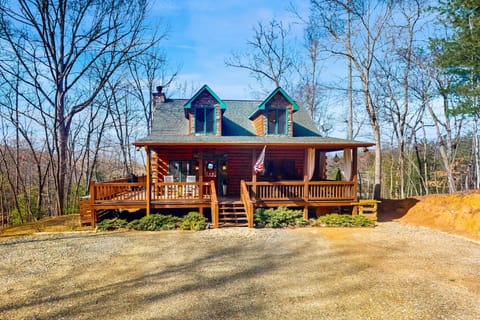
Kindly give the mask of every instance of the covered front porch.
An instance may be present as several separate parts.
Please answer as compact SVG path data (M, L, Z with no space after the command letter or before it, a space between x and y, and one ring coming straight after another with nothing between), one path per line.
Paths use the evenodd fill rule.
M241 181L241 195L237 198L217 196L214 182L195 183L175 182L169 183L161 182L153 183L149 189L145 181L133 182L93 182L90 186L90 196L81 200L82 222L95 224L98 219L98 213L104 210L138 210L145 209L147 216L155 209L191 208L197 209L202 215L205 209L210 209L212 227L219 227L220 215L219 209L223 202L240 202L243 206L249 227L253 227L253 215L256 207L304 207L304 218L308 220L308 209L323 206L355 206L356 198L356 182L338 181L317 181L313 182L293 181L263 182ZM150 197L147 190L151 191Z
M256 173L253 169L263 148L204 148L200 149L184 148L167 149L145 146L147 156L146 175L133 179L122 179L104 182L92 182L90 186L90 196L81 200L82 222L94 224L98 221L100 213L105 210L145 210L146 216L161 209L197 209L202 215L207 211L213 227L227 226L227 214L234 206L235 216L230 219L237 221L239 214L244 215L245 225L254 227L253 217L255 209L259 207L281 207L303 208L304 218L308 220L308 215L312 208L325 207L350 207L355 214L355 209L358 205L357 180L357 148L338 150L344 154L344 162L350 162L345 166L351 171L346 173L343 181L329 179L326 175L326 153L334 148L283 148L267 147L263 173Z

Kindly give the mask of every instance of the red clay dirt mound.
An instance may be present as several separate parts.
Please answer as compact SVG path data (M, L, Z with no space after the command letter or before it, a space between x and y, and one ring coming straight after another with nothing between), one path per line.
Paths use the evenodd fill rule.
M468 237L473 239L480 240L480 190L459 193L432 195L417 197L400 200L383 200L379 207L379 221L391 221L391 220L428 227Z

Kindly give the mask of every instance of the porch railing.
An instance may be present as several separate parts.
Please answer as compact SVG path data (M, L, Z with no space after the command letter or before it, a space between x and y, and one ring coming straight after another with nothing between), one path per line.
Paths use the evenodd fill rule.
M356 181L316 181L312 182L294 181L285 181L283 182L247 182L248 193L250 198L263 201L290 200L321 201L352 201L356 200Z
M240 193L241 199L246 205L250 201L300 200L315 201L356 201L356 181L316 181L312 182L294 181L272 182L248 182L242 181ZM199 200L206 201L211 200L214 191L211 183L206 182L200 183L175 182L171 183L160 182L152 184L152 201L177 200ZM146 202L146 186L144 182L137 182L133 183L123 182L103 182L101 183L92 183L91 188L91 201L95 202L98 201L121 201Z
M92 182L90 188L90 199L92 204L99 202L115 202L119 201L142 202L146 202L146 182ZM180 200L199 200L206 201L210 200L213 191L211 183L206 182L202 183L173 182L173 183L158 182L152 184L152 194L151 201Z
M246 212L248 225L249 227L253 227L254 225L254 208L253 203L250 198L250 196L246 182L243 180L241 180L240 187L240 197L243 204Z
M213 192L211 183L205 182L201 183L195 182L173 182L169 183L165 182L160 182L152 184L152 201L173 200L210 200Z

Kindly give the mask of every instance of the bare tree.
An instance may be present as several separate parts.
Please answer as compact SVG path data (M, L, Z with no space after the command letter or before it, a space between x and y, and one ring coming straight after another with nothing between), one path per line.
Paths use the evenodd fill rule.
M48 0L42 1L20 0L14 3L7 2L0 5L0 41L9 49L9 63L0 63L0 70L14 77L18 73L12 72L11 61L21 66L23 76L20 80L25 87L35 88L36 92L44 103L41 107L37 105L38 111L44 119L50 123L49 132L53 139L50 147L56 194L56 214L64 214L68 191L66 183L69 167L69 157L68 142L71 137L71 127L74 119L94 101L108 80L124 65L131 59L145 52L157 40L145 36L144 22L148 6L146 0L132 1Z
M131 106L134 104L129 101L129 89L127 84L122 82L119 78L115 83L109 81L104 91L105 100L110 107L109 110L110 119L118 142L117 146L121 154L121 158L123 165L123 174L126 175L133 172L132 167L131 140L134 129L140 122L140 110Z
M180 69L180 66L176 66L174 69L170 69L167 60L166 54L157 48L153 47L135 59L130 61L128 65L130 73L131 90L130 91L142 108L144 117L147 125L147 136L151 131L153 111L152 109L153 103L152 98L155 88L159 85L163 88L168 88L176 79Z
M379 89L378 96L384 96L382 112L392 126L396 142L396 150L398 162L398 167L396 171L396 197L405 198L405 183L407 163L406 158L413 136L413 132L417 130L421 122L424 108L420 108L415 102L410 83L412 79L413 55L419 32L422 27L423 7L421 2L417 0L409 0L396 3L396 12L386 29L386 44L383 50L383 56L377 55L378 67L376 74Z
M373 1L329 0L311 0L312 23L321 31L323 48L335 56L343 57L351 61L360 80L366 111L368 115L375 143L375 158L374 198L380 198L381 192L381 154L381 147L380 120L378 114L378 107L373 96L373 70L379 45L383 40L382 36L387 22L391 17L392 8L390 3ZM347 34L344 24L347 15L354 29Z
M417 70L415 80L411 85L412 91L418 98L432 119L437 141L437 146L444 169L447 174L448 189L451 193L457 190L453 168L456 160L455 151L455 147L460 139L463 127L464 115L457 115L450 112L450 98L447 89L450 81L449 76L443 73L439 68L435 67L431 53L421 51L414 54L414 62ZM434 101L435 97L439 97L441 102L441 107L437 107Z
M290 27L285 25L281 22L274 19L266 25L260 22L257 25L254 29L254 37L246 43L252 49L243 53L233 53L231 57L225 61L227 66L239 68L248 70L252 76L262 84L264 80L267 80L276 87L282 87L287 88L291 79L291 75L295 69L296 54L292 46L289 45L289 37ZM271 90L270 86L267 86L267 91Z
M43 214L44 192L50 168L46 151L46 142L36 137L38 130L36 112L31 103L25 100L21 92L23 90L20 79L21 74L17 74L13 77L1 72L0 77L0 118L2 122L2 140L0 154L0 160L2 164L3 174L7 179L14 201L17 214L21 221L25 219L29 220L39 217ZM17 65L16 72L20 72Z

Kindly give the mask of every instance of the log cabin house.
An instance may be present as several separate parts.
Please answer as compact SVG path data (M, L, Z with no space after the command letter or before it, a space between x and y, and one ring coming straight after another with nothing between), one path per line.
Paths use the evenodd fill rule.
M304 107L298 104L281 88L276 88L264 101L238 100L222 100L209 86L205 85L189 99L167 99L160 86L153 96L154 111L151 134L133 144L146 151L146 175L142 180L128 179L105 182L93 182L90 186L90 196L81 201L81 222L95 224L99 217L99 212L106 210L145 210L146 215L165 209L194 209L207 217L213 227L230 226L254 226L253 214L256 207L290 207L303 208L305 218L316 209L324 207L354 207L358 204L357 181L357 154L359 149L369 147L372 143L338 139L321 136L312 118ZM342 152L345 164L343 181L328 180L326 176L326 153Z

